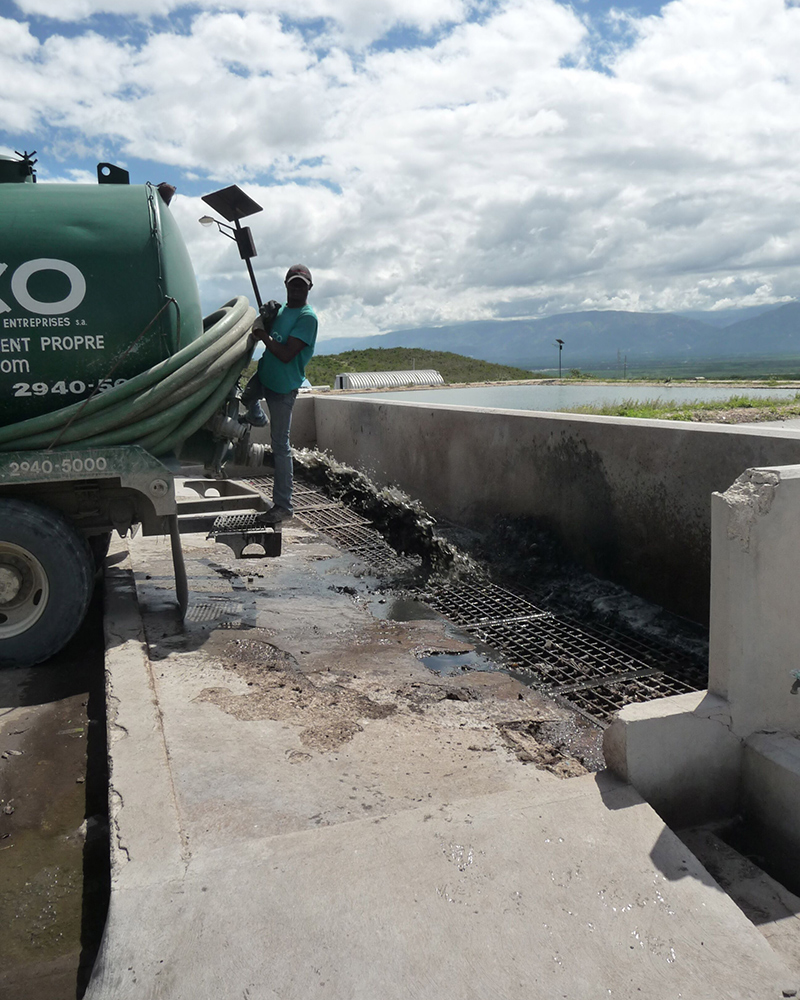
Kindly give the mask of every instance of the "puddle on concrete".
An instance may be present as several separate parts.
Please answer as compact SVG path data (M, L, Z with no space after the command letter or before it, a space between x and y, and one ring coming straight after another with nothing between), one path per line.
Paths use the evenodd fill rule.
M440 619L439 614L421 601L409 595L388 593L375 594L369 604L369 610L378 619L403 622Z
M476 651L453 653L437 653L417 657L432 671L441 676L452 676L461 674L467 671L495 671L501 669L497 663L488 657Z

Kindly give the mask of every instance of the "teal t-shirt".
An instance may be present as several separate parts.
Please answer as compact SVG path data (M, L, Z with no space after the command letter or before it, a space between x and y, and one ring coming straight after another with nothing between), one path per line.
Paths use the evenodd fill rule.
M314 310L307 304L299 308L290 308L283 304L272 324L271 337L284 344L290 336L301 340L306 346L288 363L282 362L266 349L258 365L258 378L264 386L277 393L288 393L300 387L305 377L305 366L313 355L318 327L318 320Z

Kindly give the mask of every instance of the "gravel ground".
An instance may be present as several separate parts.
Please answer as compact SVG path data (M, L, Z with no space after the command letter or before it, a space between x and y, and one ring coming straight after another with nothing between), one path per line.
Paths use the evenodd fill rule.
M732 424L753 423L769 421L788 420L800 417L800 407L793 406L785 408L765 407L757 408L743 407L728 409L700 410L694 413L690 418L692 422L707 422Z

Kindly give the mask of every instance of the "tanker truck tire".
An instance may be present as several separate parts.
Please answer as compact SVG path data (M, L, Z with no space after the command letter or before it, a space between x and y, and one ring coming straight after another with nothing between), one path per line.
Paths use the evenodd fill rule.
M39 504L0 497L0 666L32 666L54 655L70 640L84 619L93 591L95 568L92 552L85 538L59 512Z

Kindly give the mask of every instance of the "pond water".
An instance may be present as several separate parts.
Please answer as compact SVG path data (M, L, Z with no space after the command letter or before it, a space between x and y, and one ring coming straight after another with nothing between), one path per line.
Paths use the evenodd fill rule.
M355 394L358 398L376 398L438 405L547 411L563 411L579 406L618 403L629 400L639 402L657 399L679 403L723 401L737 395L766 398L793 399L797 393L797 388L750 388L739 386L676 386L660 384L589 384L478 386L460 388L421 389Z

